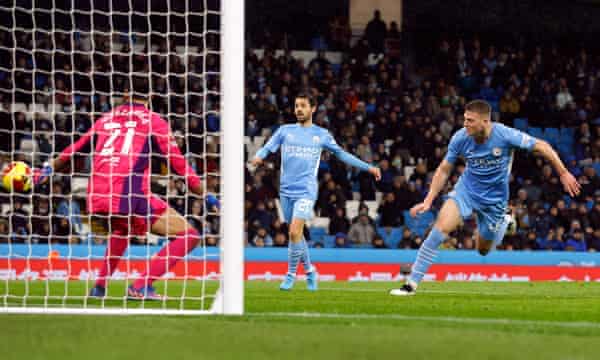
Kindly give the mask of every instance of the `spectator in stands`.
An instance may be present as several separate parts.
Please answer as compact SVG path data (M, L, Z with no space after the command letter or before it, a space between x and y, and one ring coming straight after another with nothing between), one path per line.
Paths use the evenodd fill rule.
M560 81L559 91L556 96L556 106L559 110L563 110L566 106L568 104L573 102L573 97L569 91L569 90L566 84L566 81L563 77Z
M378 249L384 249L388 248L383 239L379 234L376 234L373 240L372 244L373 248Z
M346 234L344 233L337 233L335 236L334 244L335 248L347 248L351 247L350 243L348 242L348 238Z
M596 252L600 251L600 226L593 231L593 235L589 238L587 247L589 252L590 251Z
M565 243L565 250L570 251L584 252L587 251L587 246L582 229L576 229Z
M249 218L250 224L258 229L262 228L267 230L273 222L273 215L266 210L265 202L259 201L257 205L255 210L250 214Z
M255 236L252 241L253 245L257 247L268 247L273 246L273 241L272 237L268 234L267 230L263 227L262 227L260 228L259 228Z
M73 230L68 218L61 216L52 216L52 234L51 243L74 244L79 243L79 239Z
M12 230L12 236L16 242L20 242L22 243L26 242L28 234L30 234L29 219L30 214L23 209L23 202L19 199L14 199L14 207L8 215L11 224Z
M368 215L364 214L359 215L359 220L351 226L349 230L348 237L353 245L360 245L371 244L376 233L374 226L370 223Z
M400 214L396 205L396 201L394 193L389 193L385 194L383 201L378 208L378 212L380 217L380 226L385 227L395 227L399 225L399 216Z
M341 208L345 207L346 199L343 192L336 184L333 180L329 180L326 184L325 188L319 193L318 206L320 209L320 216L325 217L332 217L335 213L336 208Z
M387 27L385 23L381 19L381 13L378 9L374 11L374 16L367 24L365 31L365 36L368 41L371 51L375 53L379 53L383 52L384 46L384 40L386 36L387 31Z
M346 215L345 208L341 207L337 207L335 211L335 216L331 219L329 224L328 233L332 235L340 233L347 234L350 228L350 222Z
M288 246L286 233L281 232L277 232L274 237L273 244L274 247L286 247Z
M0 244L3 243L8 243L10 239L9 226L8 220L3 217L0 217Z
M441 249L450 250L456 250L458 247L458 239L455 237L451 236L447 238L440 246Z

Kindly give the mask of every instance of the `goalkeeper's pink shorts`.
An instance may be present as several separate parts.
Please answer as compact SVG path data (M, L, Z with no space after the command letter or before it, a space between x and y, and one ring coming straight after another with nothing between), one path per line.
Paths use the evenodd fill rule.
M117 228L122 229L127 229L127 233L134 235L143 235L150 230L149 227L157 221L167 210L170 206L163 200L153 194L148 197L141 198L135 198L135 196L130 196L126 202L118 197L109 197L94 196L95 199L89 202L90 213L110 217L111 231Z

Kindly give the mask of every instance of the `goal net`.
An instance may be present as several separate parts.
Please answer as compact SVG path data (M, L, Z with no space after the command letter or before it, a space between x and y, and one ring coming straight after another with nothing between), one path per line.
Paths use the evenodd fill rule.
M157 252L172 239L150 233L150 216L144 218L146 232L127 234L127 248L111 276L106 277L105 296L91 296L103 264L112 229L112 217L89 211L88 184L96 151L94 143L72 156L65 167L54 172L49 181L26 192L17 192L0 187L0 312L127 314L199 314L210 313L241 314L243 310L243 170L243 47L244 2L236 0L83 0L8 0L0 5L0 168L14 161L23 161L36 168L55 157L89 130L100 116L127 101L128 87L136 76L148 78L149 109L161 116L170 126L171 144L176 143L187 162L201 178L204 194L194 194L188 190L186 178L178 175L166 160L167 156L154 149L150 161L151 191L184 217L201 234L198 246L153 284L161 300L135 300L128 296L128 287L146 271ZM209 193L219 199L221 206L208 206L206 200ZM131 230L135 216L125 216Z

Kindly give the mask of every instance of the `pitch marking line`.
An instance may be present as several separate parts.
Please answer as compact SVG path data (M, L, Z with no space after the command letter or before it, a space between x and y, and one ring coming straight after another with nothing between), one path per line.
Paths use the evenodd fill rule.
M478 295L503 296L514 295L515 293L492 292L470 291L435 290L420 289L418 292L428 294L426 293L447 294L455 294ZM354 292L377 292L388 293L392 287L387 288L382 288L378 289L370 288L319 288L319 290L328 291Z
M476 318L452 317L417 316L394 314L352 314L330 313L323 313L305 312L301 313L291 312L271 312L255 313L246 313L247 316L258 317L284 317L307 318L344 319L387 319L398 320L421 321L439 321L453 323L482 324L489 325L506 325L529 326L540 326L570 328L587 328L600 329L600 323L583 321L573 322L552 321L524 320L500 318Z

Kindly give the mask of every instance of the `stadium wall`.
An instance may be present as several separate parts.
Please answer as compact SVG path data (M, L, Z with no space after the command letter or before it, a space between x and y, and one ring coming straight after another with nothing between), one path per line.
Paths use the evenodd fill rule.
M516 282L539 281L589 281L600 282L600 253L525 251L514 252L496 251L484 257L473 251L440 251L438 263L432 266L425 280L446 281L497 281ZM0 244L0 280L50 279L61 280L68 278L74 280L94 279L100 267L105 250L104 246L32 245L22 244L14 245ZM400 264L410 264L416 258L416 250L335 249L312 249L311 256L318 267L321 281L399 281L405 277L400 271ZM250 280L281 280L287 270L287 248L246 248L245 279ZM196 248L187 264L190 275L198 279L216 279L219 273L218 248L207 248L206 252ZM112 278L121 279L140 275L147 264L148 255L156 252L159 247L132 246L125 255L131 261L122 263ZM186 264L179 264L167 277L183 277ZM206 265L201 259L207 259Z

